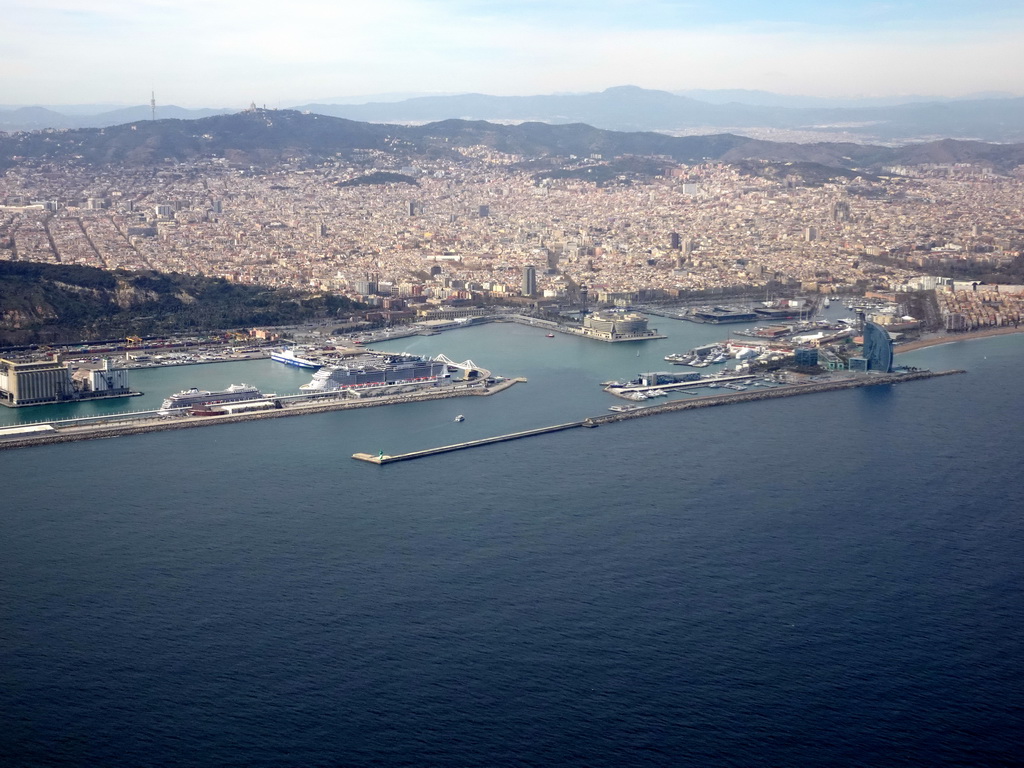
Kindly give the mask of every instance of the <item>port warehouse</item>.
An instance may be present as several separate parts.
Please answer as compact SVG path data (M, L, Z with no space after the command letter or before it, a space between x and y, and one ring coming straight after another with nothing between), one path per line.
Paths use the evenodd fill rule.
M279 400L269 399L257 399L230 403L206 404L198 404L188 409L190 415L200 416L229 415L278 408L282 407Z
M70 363L61 363L57 354L51 360L23 362L0 358L0 404L13 407L54 403L101 397L116 397L133 395L128 383L128 371L123 368L112 368L109 360L105 360L102 369L79 369L73 373Z

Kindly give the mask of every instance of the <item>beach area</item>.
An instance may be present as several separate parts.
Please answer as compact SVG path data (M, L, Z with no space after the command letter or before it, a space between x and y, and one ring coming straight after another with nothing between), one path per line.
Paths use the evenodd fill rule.
M961 341L966 341L996 336L1020 333L1024 333L1024 327L1009 327L1005 326L958 333L941 333L925 334L919 339L895 346L894 353L898 354L934 346Z

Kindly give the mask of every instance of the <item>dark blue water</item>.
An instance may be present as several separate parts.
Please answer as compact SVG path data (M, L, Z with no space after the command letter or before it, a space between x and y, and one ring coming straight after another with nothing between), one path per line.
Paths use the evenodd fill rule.
M910 353L906 364L970 368L967 376L673 414L492 446L380 468L350 460L354 451L402 451L602 412L611 402L594 382L652 368L673 342L643 351L564 338L547 340L529 328L491 327L392 343L394 348L443 341L439 349L531 380L499 396L328 414L6 452L1 469L5 503L0 525L0 758L3 765L304 766L1013 765L1020 760L1022 593L1021 389L1024 337L1004 337Z

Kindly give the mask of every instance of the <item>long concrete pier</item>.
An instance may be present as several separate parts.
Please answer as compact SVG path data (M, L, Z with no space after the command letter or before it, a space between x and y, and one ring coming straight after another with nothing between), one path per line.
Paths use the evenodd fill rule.
M380 465L401 461L405 461L432 455L466 449L499 442L503 442L585 426L587 422L579 421L528 430L455 444L396 455L387 455L382 452L377 455L362 453L355 453L352 458Z
M621 421L677 411L711 407L840 390L897 383L964 373L963 369L939 372L923 371L886 374L870 374L852 379L789 385L761 391L711 395L647 406L628 411L571 422L433 448L392 455L386 454L382 451L377 454L363 453L352 454L354 459L380 465L422 458L440 454L582 427L595 427Z

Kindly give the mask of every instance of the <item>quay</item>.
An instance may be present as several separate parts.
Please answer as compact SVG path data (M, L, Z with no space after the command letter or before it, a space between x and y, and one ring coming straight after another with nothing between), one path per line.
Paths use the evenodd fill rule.
M489 386L463 386L394 395L387 395L359 400L319 399L290 403L281 408L210 416L177 416L166 418L154 418L156 411L115 414L99 417L87 417L80 420L56 420L52 422L0 428L0 450L85 440L116 437L162 431L195 428L240 422L414 402L466 396L487 396L499 393L518 383L525 383L527 379L517 376ZM106 423L87 423L99 419L104 419Z
M664 384L646 385L636 384L618 387L610 386L603 390L611 394L628 400L633 393L650 391L659 392L667 392L718 385L728 384L738 382L746 382L757 378L753 373L727 376L717 376L711 379L705 378L687 381L672 382Z
M363 453L352 454L353 459L379 465L411 460L466 449L582 427L592 428L621 421L677 411L718 406L839 390L898 383L965 373L959 369L939 372L923 371L869 375L852 379L787 385L762 391L711 395L641 407L633 410L589 418L583 420L544 427L396 455Z

